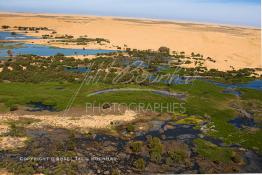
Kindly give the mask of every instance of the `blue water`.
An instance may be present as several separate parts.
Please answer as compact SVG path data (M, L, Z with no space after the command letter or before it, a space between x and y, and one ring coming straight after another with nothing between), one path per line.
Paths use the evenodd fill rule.
M31 102L27 105L31 108L27 109L27 111L35 112L44 111L54 112L56 111L55 106L51 105L47 105L42 103L43 102Z
M164 71L169 69L171 67L168 65L161 65L157 67L157 71L159 72Z
M246 118L238 117L236 118L231 120L228 122L238 128L249 127L257 127L255 122L254 119Z
M213 82L211 83L214 83L216 85L224 88L234 90L232 89L241 88L247 88L251 89L262 90L262 80L253 80L255 81L251 81L246 83L230 84L228 84L216 82L211 81Z
M142 68L147 68L150 66L143 61L141 60L137 60L130 64L131 67Z
M59 53L66 55L64 56L77 55L95 55L99 53L108 53L115 52L115 50L105 50L85 49L86 50L80 49L75 49L63 48L51 47L43 45L33 44L23 44L21 47L17 48L10 49L12 52L13 56L20 55L31 54L41 56L53 56ZM10 41L13 40L22 40L35 39L35 37L28 36L23 34L20 34L12 35L11 32L0 32L0 40ZM3 59L7 59L8 55L7 51L9 50L7 49L0 49L0 60ZM8 45L12 45L19 44L16 42L4 43L1 44Z
M76 73L84 73L92 71L88 68L86 67L80 67L72 68L68 67L63 70Z
M32 39L36 39L36 37L30 36L25 35L20 33L17 33L14 35L13 36L11 32L0 32L0 40L21 40Z
M13 55L21 55L30 54L42 56L51 56L61 53L67 56L74 55L95 55L99 53L108 53L115 52L115 50L103 50L85 49L86 50L80 49L75 49L59 48L51 47L43 45L31 44L24 44L22 48L16 48L12 49ZM2 49L0 53L0 57L7 57L8 55L7 53L8 49Z

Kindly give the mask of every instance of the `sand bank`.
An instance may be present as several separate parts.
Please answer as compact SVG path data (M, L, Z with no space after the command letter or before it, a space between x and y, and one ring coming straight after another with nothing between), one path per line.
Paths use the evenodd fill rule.
M93 128L97 128L95 129L110 127L112 123L119 122L127 122L135 119L135 117L137 114L133 111L128 110L124 112L126 113L115 115L86 115L78 117L72 117L68 116L64 117L60 115L25 115L5 114L0 116L0 122L2 122L10 120L18 120L23 118L27 118L41 120L38 122L36 122L30 125L30 127L38 128L39 127L49 126L53 127L71 129L84 129L82 130ZM6 127L2 126L0 132L7 132L8 129Z

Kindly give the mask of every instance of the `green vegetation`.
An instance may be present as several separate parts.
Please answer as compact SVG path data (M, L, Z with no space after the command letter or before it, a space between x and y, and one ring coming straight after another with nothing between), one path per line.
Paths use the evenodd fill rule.
M262 126L262 120L261 116L262 110L262 92L260 91L255 90L251 89L239 89L240 93L241 91L241 96L239 102L238 104L237 102L238 107L242 108L243 109L250 114L252 114L253 119L255 120L258 125Z
M144 142L135 141L137 142L132 142L130 145L130 149L133 151L131 152L138 153L142 151L143 143Z
M36 84L28 83L0 83L0 102L11 108L13 106L22 105L26 105L32 102L41 102L45 105L52 105L58 110L62 110L66 107L68 102L77 89L81 86L77 83L49 83L40 83ZM89 97L88 98L88 94L95 91L114 87L111 85L103 84L97 83L99 84L88 84L82 87L75 100L73 106L80 106L85 107L86 102L89 102L97 106L106 103L118 103L131 104L136 103L131 107L138 108L135 106L145 102L145 106L139 106L148 109L152 108L154 103L161 103L167 106L171 103L178 101L173 98L169 97L164 97L160 95L154 94L150 92L131 92L123 93L125 92L102 94ZM131 132L134 130L133 126L128 126L128 130ZM124 85L116 86L117 87L125 87ZM165 109L168 110L173 110L171 109Z
M114 168L112 171L111 175L120 175L119 170L118 170Z
M189 151L189 150L186 144L174 141L170 141L166 143L165 142L165 147L164 151L166 156L165 161L167 165L171 165L175 163L177 164L181 164L186 163L190 156Z
M208 70L208 71L201 74L203 76L208 76L212 77L212 79L217 81L229 83L238 83L250 81L255 79L260 76L257 74L255 69L248 68L245 68L237 70L234 69L226 72L220 71L213 69Z
M10 126L10 130L8 134L10 136L17 137L21 137L25 135L24 132L23 128L18 126L14 123L11 123Z
M148 142L148 146L150 150L150 158L151 160L156 162L160 162L162 158L163 148L162 144L159 138L155 137L151 138L149 138Z
M135 92L114 92L87 97L88 94L103 89L117 88L162 89L172 92L182 92L188 94L187 100L185 102L186 113L190 116L210 116L210 121L213 123L215 132L211 130L207 134L221 139L229 144L233 143L237 143L249 148L261 150L262 144L257 138L262 135L261 131L251 134L241 131L227 122L239 114L229 106L229 102L238 100L234 95L222 93L223 89L211 83L198 80L191 84L169 86L161 83L138 83L134 80L128 83L122 83L122 80L117 84L112 84L112 80L117 74L114 67L108 75L104 70L97 72L98 69L106 69L114 60L110 56L103 58L99 57L94 60L76 60L72 58L66 58L62 55L58 55L46 58L36 56L28 55L10 61L6 61L2 66L3 70L0 74L0 78L4 81L19 82L22 83L0 83L1 92L0 93L0 102L9 108L13 106L26 105L31 102L41 102L47 105L54 105L57 110L65 109L68 101L80 85L80 81L84 79L84 73L65 71L65 67L88 67L91 63L93 72L90 72L90 76L98 75L100 78L94 83L84 85L75 100L73 106L83 106L88 102L93 103L96 105L107 103L144 104L143 108L151 110L153 103L162 104L169 107L168 104L182 102L178 99L170 97L166 97L148 92L139 91ZM164 56L166 53L146 51L130 51L129 55L136 56L140 56L142 60L145 55L154 56L158 56L159 60L155 60L151 63L156 65L158 61L164 61ZM256 94L256 90L241 90L243 93L243 100L253 99L261 101L260 96ZM202 121L186 117L183 117L182 123L197 123ZM121 68L121 58L115 63L115 67ZM158 112L162 112L175 111L171 109L165 109L167 110ZM115 57L121 56L120 52ZM177 108L177 112L181 112L179 108ZM12 66L13 70L8 69ZM54 83L55 80L60 83Z
M77 170L77 166L73 163L70 164L70 167L68 164L64 163L61 163L55 167L54 174L60 175L69 174L76 175L77 173L76 174Z
M74 36L69 35L55 36L47 34L41 36L43 37L41 38L46 39L58 39L60 40L55 40L51 41L54 42L71 43L76 43L78 45L86 45L91 42L94 42L98 44L109 43L110 43L110 41L106 39L102 38L92 38L84 37L74 38Z
M135 71L131 71L123 77L119 83L123 83L130 79L129 83L135 83L135 79L131 77L139 77L140 74L146 75L150 74L156 77L162 77L163 80L168 80L172 74L180 76L201 76L213 79L219 81L233 82L234 81L244 81L254 79L254 76L259 76L255 73L255 69L243 69L224 72L218 71L213 69L209 70L202 66L204 60L202 55L198 54L192 54L191 56L187 56L183 53L176 53L171 56L169 49L162 46L158 51L145 50L141 51L137 50L127 50L128 57L124 57L122 53L98 54L97 58L92 60L87 59L81 60L77 60L73 58L68 58L61 54L49 57L43 57L31 55L21 55L3 63L1 67L5 70L0 73L0 80L8 80L14 82L31 82L36 83L46 81L68 81L73 82L84 77L82 72L65 71L66 68L83 68L88 67L92 69L89 75L103 77L101 81L113 83L111 82L118 75L117 72L126 67L124 63L126 62L130 64L135 61L142 61L149 64L148 66L142 69L138 69ZM189 60L201 60L202 62L198 62L195 68L185 68L179 67L185 63L184 59ZM68 40L72 40L77 42L89 40L89 39L84 38L76 39L67 39ZM169 67L163 70L157 71L159 65L166 65ZM147 80L139 84L153 84L148 80ZM101 42L105 40L98 38L97 37L94 41ZM7 47L21 47L18 45L13 45ZM109 73L104 69L110 69ZM13 68L11 70L7 68ZM103 55L104 57L99 57Z
M14 111L18 110L18 106L13 104L11 104L9 108L10 111Z
M262 91L260 91L252 89L247 89L241 88L243 89L239 89L242 94L241 97L242 100L257 100L262 101Z
M8 126L9 124L10 130L6 135L14 137L22 137L26 135L24 130L24 126L25 128L26 126L36 122L39 122L39 120L28 118L22 118L18 120L11 120L7 122Z
M3 70L0 74L0 79L4 81L19 82L22 83L1 83L0 102L10 109L14 106L25 105L31 102L41 102L47 105L54 105L57 110L65 109L68 101L80 85L80 81L84 79L84 73L64 70L68 67L88 67L92 65L92 71L89 76L99 76L98 80L94 83L86 84L80 91L74 102L73 106L84 106L88 101L97 105L107 103L123 103L127 104L136 103L144 104L144 109L150 109L154 103L162 104L167 106L172 103L181 102L180 100L170 97L166 97L148 92L139 91L135 92L114 92L87 97L89 93L104 89L116 88L163 89L172 92L182 92L188 94L185 104L186 112L188 116L210 116L210 122L213 123L215 132L211 130L207 134L221 139L229 144L234 143L238 143L246 147L261 150L262 143L255 138L262 135L261 131L251 134L241 131L227 122L238 115L237 111L229 106L229 102L238 100L234 95L226 94L222 93L223 89L211 83L198 80L191 84L169 86L162 83L147 83L149 82L137 83L134 79L128 83L121 83L131 78L126 76L117 84L112 83L113 78L117 76L116 68L120 69L124 66L121 65L122 59L121 53L114 53L117 60L109 74L104 70L115 61L111 56L102 57L92 60L76 60L72 58L66 58L62 55L58 55L46 58L30 55L24 56L7 61L1 66ZM168 59L173 59L182 58L185 53L177 53L169 58L166 56L166 52L160 52L131 50L127 53L133 57L139 57L143 60L150 57L158 59L153 59L149 67L144 70L151 72L154 66L164 62ZM261 100L260 96L255 94L260 92L252 90L241 89L243 95L242 100ZM193 123L191 124L201 123L202 118L197 118L183 117L180 123ZM181 75L192 74L186 69L182 69ZM201 55L194 54L193 58L202 60ZM250 72L246 74L238 74L244 76L249 76ZM165 111L158 111L163 112L172 111L172 108ZM171 73L169 69L165 74ZM176 112L181 112L179 107ZM141 73L137 71L137 76ZM12 66L13 70L8 69ZM55 81L60 83L53 83Z
M47 27L30 27L18 26L13 27L21 31L33 31L46 30L44 31L49 30Z
M219 147L207 141L201 139L198 139L194 140L194 142L196 145L196 149L197 153L204 157L209 159L212 161L214 161L226 163L230 162L232 157L233 157L233 151L229 148L227 148Z
M157 50L161 53L165 53L169 55L170 53L170 49L166 47L162 46L164 47L161 47Z
M140 158L136 160L136 162L135 160L133 164L135 168L139 169L140 170L144 170L145 168L145 164L144 159Z
M89 102L96 105L107 103L116 103L128 105L135 110L152 110L162 112L174 111L178 111L182 110L179 105L179 104L175 107L170 105L170 104L177 103L180 101L176 99L171 97L164 97L160 95L154 94L150 92L142 92L144 91L133 92L129 91L131 92L115 92L97 95L87 98L87 102ZM154 108L154 104L158 104L162 104L162 106L166 106L166 108L162 108L158 107ZM131 126L127 129L129 132L133 130L133 126L132 128Z
M76 85L72 84L67 84L51 83L36 84L18 83L0 83L0 90L1 88L0 97L0 101L6 105L4 106L10 107L10 111L11 110L15 107L13 106L22 105L26 105L30 103L31 102L42 102L43 104L50 105L54 105L56 109L64 109L67 104L68 99L69 100L73 93L76 88L77 90L77 83ZM57 87L61 87L61 86L65 88L62 90L56 89Z
M128 124L127 129L126 127L127 132L134 132L135 130L135 126L131 124Z
M2 66L3 70L0 74L0 80L6 80L14 82L25 82L38 83L40 82L67 81L73 82L84 76L78 73L65 71L66 66L77 66L80 62L71 58L65 58L64 56L58 55L51 57L46 58L29 55L25 55L23 56L19 56L19 58L6 61Z
M189 98L187 99L186 108L187 109L186 113L190 115L210 116L210 121L214 127L207 134L214 137L218 138L222 140L228 144L239 144L245 147L262 151L262 142L257 139L262 136L262 131L260 130L255 133L251 134L244 131L245 130L240 130L227 122L234 118L238 115L238 112L229 106L229 102L236 101L237 99L236 97L230 94L225 94L221 93L223 89L212 84L207 82L201 81L196 81L191 85L178 85L171 89L176 89L180 91L185 91L190 94Z
M192 116L182 119L179 120L175 123L180 124L189 124L198 125L203 123L204 121L205 120L201 117L197 116Z
M169 164L172 162L179 163L184 162L187 157L187 152L184 150L176 150L176 148L173 149L175 150L168 151L168 155L167 162Z
M24 44L20 43L14 44L10 44L0 43L0 50L3 49L11 49L23 47L21 46Z
M53 106L57 110L65 109L72 96L78 91L71 107L85 108L86 103L91 103L95 106L106 104L105 109L116 103L129 105L134 110L144 109L148 112L154 111L153 119L172 120L179 124L185 124L196 125L196 129L201 129L202 134L222 140L226 145L237 144L245 148L262 152L262 143L260 139L262 135L261 129L251 128L239 129L228 122L239 115L239 108L252 114L257 122L261 118L262 98L261 91L246 89L238 89L241 93L240 97L230 94L222 93L225 89L205 80L196 80L189 84L183 84L171 85L161 81L153 83L147 79L140 82L132 78L144 74L155 76L164 76L163 80L167 80L170 74L175 74L181 76L203 76L210 79L226 82L244 81L252 79L257 76L254 69L243 69L224 72L215 70L209 70L203 66L205 61L215 61L211 58L206 58L202 55L195 53L187 55L183 52L171 52L167 47L161 47L158 51L127 49L125 53L98 54L96 59L77 60L73 58L68 58L61 54L49 57L43 57L32 55L23 55L1 62L0 66L3 70L0 74L0 111L9 111L22 110L32 102L40 102L45 105ZM136 161L130 161L130 165L139 170L144 170L147 162L158 165L165 163L164 168L175 164L186 165L190 157L190 150L185 144L172 142L175 140L166 140L161 137L149 137L146 143L140 141L132 140L140 128L136 122L120 125L118 129L114 134L118 134L125 139L128 139L126 153ZM240 155L229 147L220 147L202 139L194 140L195 149L199 156L214 162L231 163L242 163ZM49 147L48 155L63 156L73 156L85 154L86 150L78 152L82 145L85 149L87 144L77 144L82 137L70 131L64 138L63 142L55 142ZM10 129L9 136L25 136L24 127L36 121L25 119L9 122ZM52 168L52 173L63 174L67 171L74 174L79 166L60 163ZM114 78L126 68L126 64L131 64L137 61L141 61L146 65L142 68L134 65L130 66L137 71L127 70L128 74L115 83ZM186 98L179 98L152 93L148 89L161 90L168 92L181 93ZM62 40L83 44L91 41L87 38L74 38L70 36L63 36ZM140 89L138 91L117 91L94 94L99 90L130 88ZM39 147L33 147L32 155L38 155L43 152L40 141L32 141ZM22 172L34 173L31 168L27 169L23 165L17 164L18 169ZM195 68L180 68L185 62L195 64ZM91 148L101 151L100 144L95 141ZM87 72L76 72L77 68L88 68ZM154 104L160 104L166 108L155 108ZM143 119L146 126L142 129L148 129L146 123L148 119ZM89 135L87 140L95 139ZM3 165L9 169L16 168ZM170 105L178 102L177 106ZM164 69L158 69L160 65ZM179 104L183 104L183 110ZM166 128L162 128L164 133ZM27 166L32 165L27 162ZM128 132L120 132L119 130Z

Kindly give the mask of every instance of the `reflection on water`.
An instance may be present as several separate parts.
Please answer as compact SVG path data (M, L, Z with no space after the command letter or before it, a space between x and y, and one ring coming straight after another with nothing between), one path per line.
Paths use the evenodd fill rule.
M51 105L47 105L42 103L43 102L31 102L28 104L29 108L29 109L26 110L33 112L45 111L54 112L56 111L55 106Z
M251 81L246 83L230 84L223 83L211 81L214 84L221 87L228 89L244 88L246 88L260 90L262 90L262 80L253 80L255 81Z
M23 47L17 48L12 49L12 53L14 56L17 55L23 55L30 54L42 56L53 56L59 53L63 54L67 56L74 55L95 55L99 53L107 53L116 52L113 50L103 50L85 49L86 50L80 49L75 49L61 48L51 47L43 45L31 44L23 44ZM2 49L0 53L0 57L7 57L8 55L7 51L9 50L7 49Z
M0 32L0 40L22 40L33 39L37 39L37 37L29 36L19 33L11 32Z
M224 88L223 93L226 94L230 94L238 96L242 95L241 94L241 92L237 89L240 88L245 88L250 89L261 90L262 92L262 81L261 79L255 80L249 82L243 83L230 84L218 82L210 80L205 80L204 78L204 80L214 84L214 85Z
M231 120L228 122L238 128L249 127L257 127L255 122L254 119L250 118L237 117L237 118Z
M77 49L63 48L51 47L43 45L33 44L24 44L16 42L11 42L13 43L1 43L4 47L0 49L0 59L6 59L6 57L8 57L10 53L8 55L8 50L11 50L13 56L20 55L24 55L29 54L41 56L53 56L59 53L63 54L67 56L74 55L95 55L101 53L108 53L115 52L115 50L105 50L85 49ZM8 41L15 40L20 40L37 39L36 37L28 36L23 34L11 32L0 32L0 40ZM13 48L5 48L9 46L13 46ZM20 45L16 47L17 44L21 44Z
M67 67L63 70L70 72L79 73L84 73L92 71L88 68L86 67L85 67Z

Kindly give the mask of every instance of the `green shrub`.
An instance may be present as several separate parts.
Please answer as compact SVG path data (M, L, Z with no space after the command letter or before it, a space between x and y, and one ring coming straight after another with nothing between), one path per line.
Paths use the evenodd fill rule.
M150 151L150 160L156 162L160 162L162 158L161 153L160 153L156 151Z
M10 111L14 111L18 110L18 107L15 105L11 105L9 109Z
M135 126L131 124L129 124L126 129L128 132L134 132L135 128Z
M10 28L10 26L4 25L3 24L2 29L6 29Z
M135 160L133 164L135 168L139 169L140 170L144 170L145 168L145 164L144 159L140 158L136 160L136 162Z
M186 152L185 152L181 150L177 150L175 151L169 151L168 154L171 159L175 162L178 163L183 162L186 158Z
M206 158L212 161L227 163L230 162L233 154L233 151L229 148L219 147L216 145L212 143L202 139L195 139L194 142L196 146L196 149L197 153Z
M172 158L171 157L167 157L165 161L167 165L172 165L174 162Z
M120 175L120 174L119 170L114 168L111 173L111 175Z
M149 138L148 142L149 144L148 145L150 149L151 150L156 151L162 153L163 147L161 142L159 138L155 137L151 138Z
M163 146L159 138L155 137L151 138L149 138L148 142L148 146L150 150L149 152L150 154L150 159L153 161L160 162L162 157L161 155L162 155L163 150Z
M9 136L16 137L20 137L24 136L24 129L22 127L18 127L15 123L11 123L10 126L10 131L8 133Z
M138 141L136 142L132 142L130 145L130 149L133 150L131 151L136 153L141 152L143 145L143 143Z
M74 133L71 133L68 138L68 140L67 140L65 145L67 149L68 150L72 150L70 151L75 150L76 145L76 141Z
M231 156L231 160L236 163L238 163L238 164L243 162L243 161L242 157L238 154L239 153L233 152Z
M162 48L161 46L158 50L159 52L169 54L170 53L170 49L167 47L162 46Z
M10 136L17 137L21 137L25 136L25 132L24 127L31 124L35 122L39 122L40 120L28 118L22 118L19 120L11 120L7 122L8 126L9 124L10 130L7 134Z

